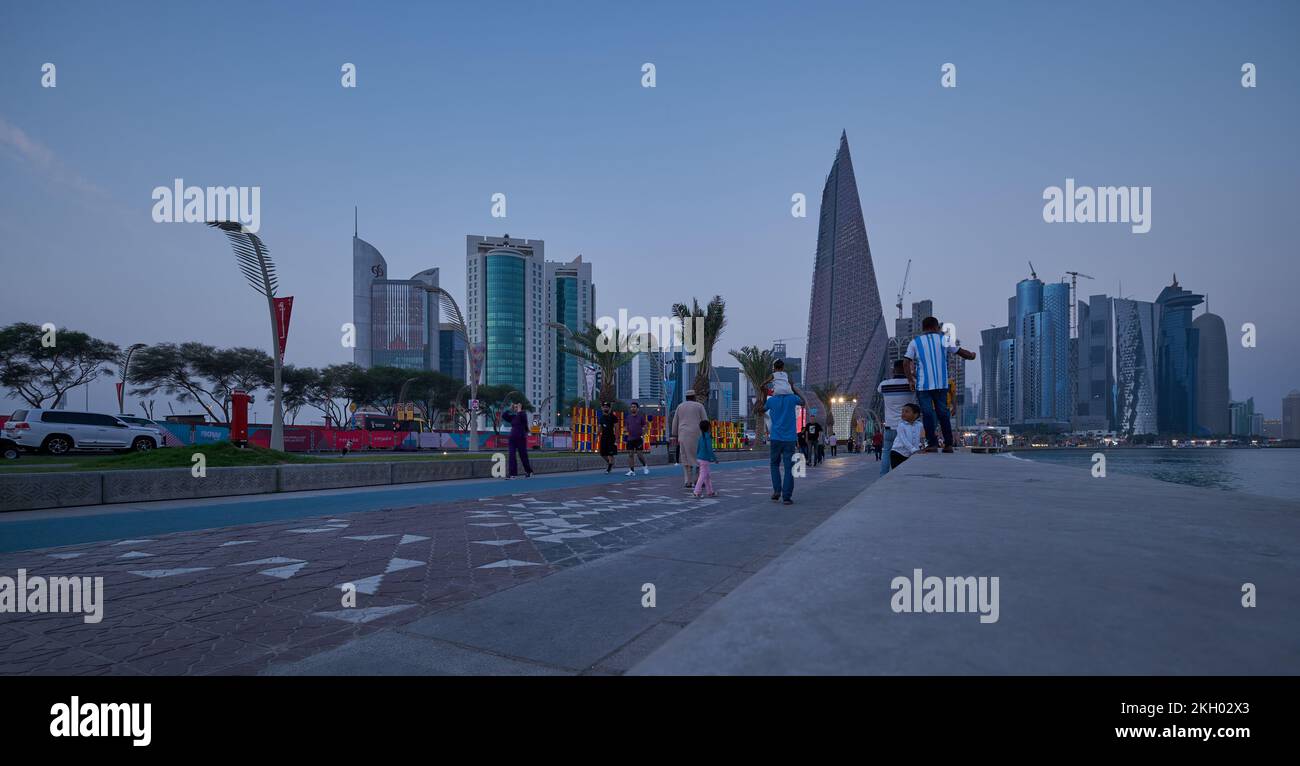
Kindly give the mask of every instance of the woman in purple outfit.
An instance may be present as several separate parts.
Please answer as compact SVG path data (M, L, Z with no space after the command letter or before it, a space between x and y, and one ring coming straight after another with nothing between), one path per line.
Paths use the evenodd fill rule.
M527 440L529 432L527 414L523 412L521 403L515 402L510 410L503 414L504 419L512 425L508 441L509 448L508 479L517 477L516 453L522 462L526 477L530 477L533 473L527 451Z

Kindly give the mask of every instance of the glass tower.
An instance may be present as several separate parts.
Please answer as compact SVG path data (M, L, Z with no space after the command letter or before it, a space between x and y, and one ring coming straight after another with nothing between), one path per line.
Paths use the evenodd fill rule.
M1156 362L1158 397L1158 428L1160 433L1193 435L1197 433L1196 418L1197 371L1199 351L1199 330L1193 327L1192 309L1203 302L1203 297L1181 288L1174 277L1173 283L1163 289L1156 300L1159 323L1158 349Z

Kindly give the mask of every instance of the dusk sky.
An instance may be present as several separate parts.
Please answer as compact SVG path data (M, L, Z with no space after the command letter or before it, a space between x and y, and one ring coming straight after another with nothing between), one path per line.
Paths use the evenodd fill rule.
M1300 387L1300 344L1293 311L1300 281L1295 233L1300 75L1298 3L714 3L500 3L5 3L0 18L0 322L53 322L120 343L198 340L220 346L269 346L265 305L239 274L225 238L198 224L154 224L152 189L173 184L261 186L261 234L279 267L281 294L296 297L286 362L317 366L351 360L338 329L351 320L350 267L354 204L360 208L360 235L383 253L395 278L438 266L443 286L464 299L466 233L543 238L550 261L582 256L593 264L598 314L666 315L674 302L723 294L729 321L714 363L730 363L725 350L785 337L801 352L807 325L820 193L843 130L847 131L881 293L891 331L895 296L911 258L908 303L928 297L967 345L978 346L979 329L1006 322L1006 302L1031 261L1046 282L1074 269L1094 276L1079 291L1153 300L1175 271L1182 286L1205 294L1228 327L1231 394L1276 419L1285 392ZM1043 190L1069 178L1080 185L1152 187L1152 230L1134 235L1127 224L1045 224ZM111 380L93 386L91 408L114 408ZM492 194L507 194L507 219L490 216ZM357 65L357 88L339 86L343 63ZM1258 348L1240 346L1241 325L1258 327ZM957 88L940 87L941 65L956 64ZM57 88L40 87L45 62L57 65ZM808 195L807 218L790 214L794 193ZM1241 67L1255 64L1259 87L1243 89ZM656 66L657 88L640 86L645 62Z

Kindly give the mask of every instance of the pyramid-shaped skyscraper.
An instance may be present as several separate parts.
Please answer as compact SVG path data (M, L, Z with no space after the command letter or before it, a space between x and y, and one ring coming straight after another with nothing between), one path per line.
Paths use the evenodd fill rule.
M877 385L883 374L887 353L888 335L846 134L842 134L838 151L823 191L811 297L804 378L809 386L828 382L837 383L846 397L858 399L860 412L872 407Z

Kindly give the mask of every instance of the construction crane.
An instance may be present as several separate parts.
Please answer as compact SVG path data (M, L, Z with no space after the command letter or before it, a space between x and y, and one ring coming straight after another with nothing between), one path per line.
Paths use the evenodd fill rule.
M906 286L910 273L910 269L911 259L909 259L906 266L904 278L897 297L896 305L899 320L903 317L903 302L906 292Z
M1078 319L1077 310L1077 281L1078 277L1083 277L1087 279L1095 279L1094 277L1075 271L1066 271L1065 273L1071 277L1070 303L1070 337L1075 338L1079 337Z
M1031 278L1037 280L1037 275L1032 263L1032 261L1028 261L1029 266L1031 271Z

